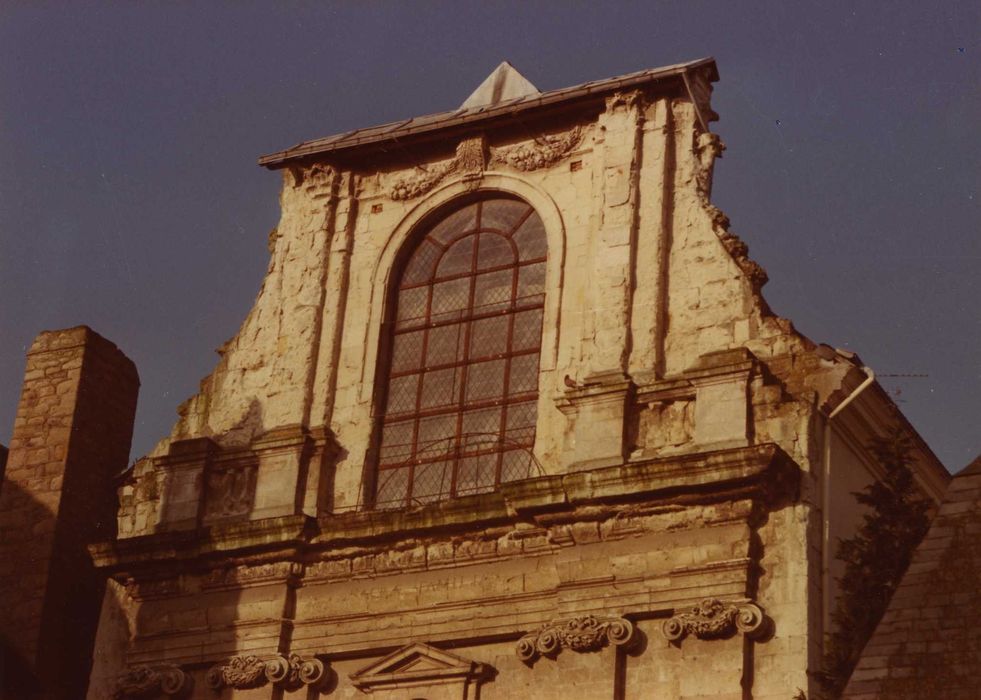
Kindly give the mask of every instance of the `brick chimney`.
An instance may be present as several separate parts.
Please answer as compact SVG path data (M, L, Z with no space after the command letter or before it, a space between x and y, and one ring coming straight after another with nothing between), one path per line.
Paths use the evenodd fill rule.
M139 385L136 367L116 346L85 326L39 334L27 355L27 366L0 494L0 650L0 684L5 698L75 699L84 697L91 663L92 649L105 583L92 567L86 548L90 542L114 538L116 501L112 478L127 466Z

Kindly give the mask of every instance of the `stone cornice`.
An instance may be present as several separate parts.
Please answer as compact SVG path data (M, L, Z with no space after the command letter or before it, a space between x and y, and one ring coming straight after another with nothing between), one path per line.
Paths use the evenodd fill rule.
M654 504L709 503L722 499L747 498L765 500L778 495L795 498L799 471L788 456L774 443L756 446L643 461L623 465L503 484L497 492L460 498L412 510L351 512L324 516L318 522L303 516L289 516L175 532L165 532L90 545L90 552L96 565L120 577L165 567L171 571L182 562L197 565L238 558L248 559L250 563L302 558L340 547L378 543L436 532L475 530L490 526L517 522L541 514L555 514L609 502Z

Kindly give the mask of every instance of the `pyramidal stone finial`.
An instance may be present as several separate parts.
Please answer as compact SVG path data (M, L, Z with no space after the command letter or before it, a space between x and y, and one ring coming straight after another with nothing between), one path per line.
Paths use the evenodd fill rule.
M507 61L503 61L476 89L460 107L467 109L491 105L516 98L540 94L540 91Z

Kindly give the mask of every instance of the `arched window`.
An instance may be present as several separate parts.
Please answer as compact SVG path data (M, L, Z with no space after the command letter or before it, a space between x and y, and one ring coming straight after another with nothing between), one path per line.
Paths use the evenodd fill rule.
M493 490L499 483L531 477L535 463L531 453L535 436L547 242L542 221L532 207L520 200L500 197L471 203L438 220L415 246L398 279L390 333L387 374L375 484L375 507L396 508Z

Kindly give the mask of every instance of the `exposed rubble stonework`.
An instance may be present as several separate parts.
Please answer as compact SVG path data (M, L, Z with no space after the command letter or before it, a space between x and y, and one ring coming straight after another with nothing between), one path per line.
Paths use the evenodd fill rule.
M851 532L860 516L848 494L879 476L866 440L896 424L913 431L855 356L809 342L760 297L766 275L710 200L713 165L724 146L708 128L715 61L703 60L540 94L505 63L461 110L312 141L260 160L283 175L281 220L269 238L270 264L253 308L196 395L181 405L174 430L129 471L119 491L118 537L91 545L92 558L109 578L88 697L112 697L139 668L177 668L184 674L180 692L191 698L553 698L786 698L812 689L827 612L835 596L829 546ZM436 308L437 291L424 292L421 338L455 324L464 329L460 375L445 381L433 400L459 402L461 421L449 429L446 453L414 452L404 462L410 482L438 463L452 479L393 508L376 508L377 469L400 375L394 341L410 291L406 268L422 239L473 203L518 201L540 219L547 252L527 263L517 222L501 239L514 242L514 264L483 268L477 242L461 273L421 290L470 281L470 306ZM507 329L508 350L477 363L472 354L497 351L467 343L475 323L500 317L512 328L529 294L542 315L535 381L509 390L496 402L473 388L481 374L530 356ZM510 428L501 424L499 442L468 443L471 407L504 405L530 401L532 447L510 448ZM917 479L926 497L939 500L948 477L929 449L917 438ZM428 383L438 370L422 355L410 449L426 444ZM502 467L510 452L528 457L530 478L509 477ZM513 276L496 287L479 286L504 271ZM480 241L492 224L481 218L472 238ZM492 306L474 306L479 291Z

